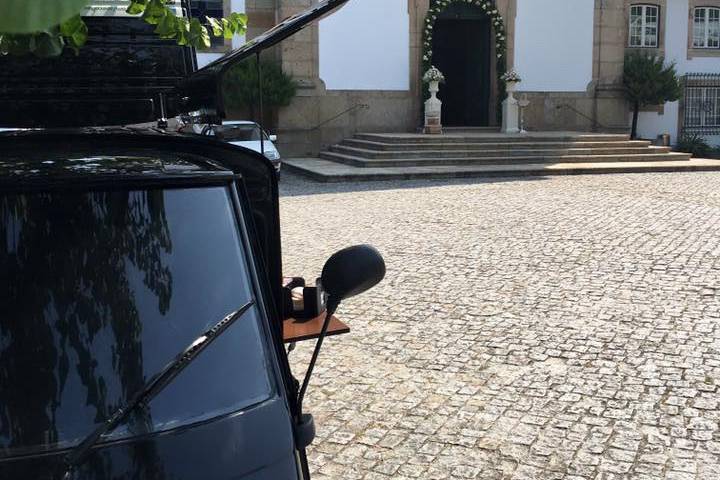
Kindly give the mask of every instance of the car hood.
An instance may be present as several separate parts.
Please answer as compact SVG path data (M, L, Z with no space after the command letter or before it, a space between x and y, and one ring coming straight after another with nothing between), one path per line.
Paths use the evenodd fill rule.
M230 143L234 145L240 146L254 150L254 151L261 152L261 141L231 141L227 143ZM277 149L271 141L264 141L264 151L272 151L277 152Z
M225 112L222 91L222 78L226 71L249 57L273 46L303 29L313 22L333 12L350 0L325 0L298 14L291 16L266 32L254 38L239 48L212 62L191 75L183 82L178 91L184 102L187 112L193 111L212 112L219 118L225 118Z

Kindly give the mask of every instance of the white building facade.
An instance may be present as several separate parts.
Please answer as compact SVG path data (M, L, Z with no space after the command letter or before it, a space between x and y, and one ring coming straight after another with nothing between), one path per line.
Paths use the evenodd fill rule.
M525 113L527 129L629 132L630 108L623 96L622 77L625 54L637 50L661 56L674 63L684 83L682 99L665 105L644 107L639 120L639 135L650 140L667 133L674 143L683 132L699 133L718 146L720 139L720 0L653 0L646 2L623 0L352 0L341 10L284 42L274 54L285 70L297 79L301 88L292 105L277 111L277 129L292 154L310 154L359 131L415 131L421 122L424 91L420 76L430 62L445 72L447 80L439 95L443 102L443 123L455 126L495 126L501 123L500 103L504 97L504 86L498 76L512 67L521 75L520 94L530 101ZM214 0L207 3L221 3L226 11L245 11L250 18L249 38L286 17L311 6L314 0ZM201 53L200 64L212 57Z
M639 123L639 136L652 138L655 134L667 132L675 139L682 133L697 133L703 136L713 145L720 145L720 3L707 1L695 2L688 0L668 0L665 5L645 5L645 19L658 17L657 26L657 38L634 39L635 43L645 42L644 47L652 50L656 49L665 56L666 62L675 63L678 75L684 78L684 95L679 101L667 103L656 111L641 112ZM637 17L643 14L636 8Z

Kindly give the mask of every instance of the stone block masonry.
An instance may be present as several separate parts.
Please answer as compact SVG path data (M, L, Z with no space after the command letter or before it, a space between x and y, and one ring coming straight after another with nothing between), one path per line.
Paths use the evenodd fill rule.
M371 242L385 255L388 267L387 279L373 290L342 305L338 314L353 328L349 335L327 339L307 397L307 410L315 415L319 436L309 450L314 479L561 479L706 480L720 478L720 295L720 197L718 172L545 178L521 181L494 180L321 185L288 175L281 183L285 273L314 276L331 253L348 244ZM311 344L301 346L290 358L297 375L303 372L311 352ZM317 231L317 212L322 212L324 236L314 236L312 250L307 248L308 231Z

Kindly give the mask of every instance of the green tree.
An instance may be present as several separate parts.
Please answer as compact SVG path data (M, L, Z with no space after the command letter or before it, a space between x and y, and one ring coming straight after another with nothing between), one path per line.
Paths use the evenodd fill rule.
M90 0L0 0L0 7L3 13L0 17L0 54L11 54L18 55L30 53L40 56L53 56L60 55L66 46L76 51L87 42L88 29L79 12L88 4ZM129 0L127 13L141 17L147 24L156 25L155 32L162 39L174 40L180 45L187 45L202 49L209 48L211 44L210 35L230 39L235 35L244 34L247 26L247 15L233 12L226 18L206 17L207 26L203 25L199 19L179 16L168 6L169 0Z
M662 56L657 56L639 52L633 52L625 56L623 81L626 97L633 107L633 114L631 138L635 139L637 135L637 126L639 113L641 106L658 105L678 100L682 94L674 63L666 65Z
M256 118L259 96L258 87L257 64L255 59L251 58L230 69L223 79L223 95L227 108L248 108L255 119ZM262 71L263 89L263 106L271 107L288 106L297 91L297 83L275 63L261 60L260 66Z

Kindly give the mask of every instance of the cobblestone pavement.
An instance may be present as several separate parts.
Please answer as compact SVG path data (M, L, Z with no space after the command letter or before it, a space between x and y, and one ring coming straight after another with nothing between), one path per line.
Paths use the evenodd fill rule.
M309 452L315 479L499 478L528 479L720 479L720 173L676 173L632 175L563 177L462 182L414 182L324 185L285 175L281 184L285 271L313 278L333 251L351 244L371 242L384 253L389 271L385 281L375 289L342 305L339 314L354 331L326 341L307 396L307 407L315 416L319 435ZM290 357L297 374L302 374L312 345L304 344Z

